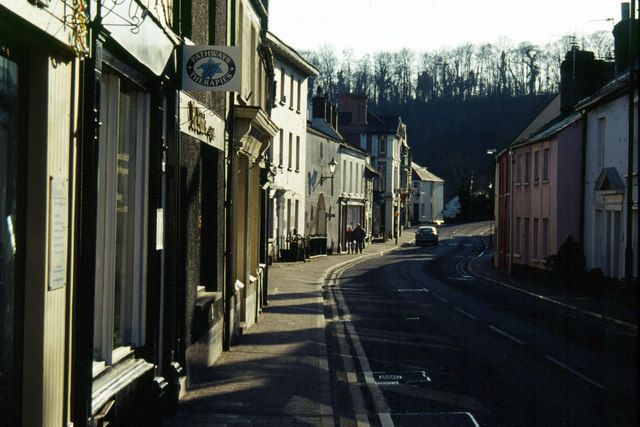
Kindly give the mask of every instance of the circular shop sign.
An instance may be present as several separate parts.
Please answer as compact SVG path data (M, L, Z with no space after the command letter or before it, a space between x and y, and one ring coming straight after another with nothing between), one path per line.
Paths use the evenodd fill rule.
M232 80L236 73L236 65L232 58L226 53L222 51L214 49L205 49L197 52L187 59L186 66L186 71L189 78L196 83L203 86L212 87L222 86Z

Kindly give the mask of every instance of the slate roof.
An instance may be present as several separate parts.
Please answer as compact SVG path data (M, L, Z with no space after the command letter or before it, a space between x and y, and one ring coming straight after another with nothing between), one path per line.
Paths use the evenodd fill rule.
M285 43L269 30L267 33L267 42L276 55L283 59L307 76L319 76L319 70L312 64L305 59L293 48Z
M425 168L413 162L411 164L412 171L416 173L416 174L422 181L439 182L444 182L444 180L429 171Z
M629 72L627 72L615 78L606 84L594 94L578 102L575 108L576 110L586 108L598 103L599 102L607 99L612 96L614 97L628 88Z
M512 143L511 147L521 146L545 140L550 138L577 121L582 118L583 114L580 112L575 112L567 115L559 117L549 122L528 136L518 139Z

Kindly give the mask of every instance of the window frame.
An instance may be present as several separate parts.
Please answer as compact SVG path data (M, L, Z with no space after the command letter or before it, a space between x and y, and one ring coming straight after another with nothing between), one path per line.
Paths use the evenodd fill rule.
M131 347L142 347L145 343L146 327L146 290L148 223L149 155L150 143L149 138L150 94L139 90L125 90L126 81L117 74L105 73L101 79L100 133L99 140L96 237L96 252L94 336L94 363L111 365L131 352ZM132 93L135 104L136 115L132 123L133 138L129 150L135 157L127 173L132 172L133 180L128 184L133 203L129 231L133 236L126 246L125 260L130 271L121 291L120 321L125 323L124 329L132 331L122 346L114 347L113 336L116 319L115 311L116 264L117 202L118 194L117 181L120 168L118 164L118 143L120 136L120 98L123 93Z

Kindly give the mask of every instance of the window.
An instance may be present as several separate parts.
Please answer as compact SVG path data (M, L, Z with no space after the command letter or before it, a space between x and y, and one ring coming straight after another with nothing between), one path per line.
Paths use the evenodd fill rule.
M533 259L534 261L538 261L539 257L539 219L534 217L533 222L532 236L533 238Z
M295 201L294 218L294 228L296 228L296 231L301 231L299 230L298 229L299 211L299 200L296 199Z
M149 96L143 93L126 90L119 77L107 74L101 81L100 130L100 141L98 165L96 260L96 273L94 359L112 363L114 349L127 346L140 346L144 344L145 330L145 306L147 233L148 149Z
M285 91L285 71L284 67L280 69L280 103L283 104L286 102Z
M346 192L347 188L346 184L347 176L347 161L345 160L343 160L342 177L342 192Z
M300 136L296 136L296 172L299 172L300 170Z
M535 151L534 152L534 158L533 173L533 177L534 183L538 182L540 177L540 173L539 168L540 168L539 159L539 151L537 150Z
M516 184L518 184L522 183L522 154L518 154L516 164Z
M301 109L301 83L302 83L301 81L297 81L297 112L300 113Z
M524 255L524 259L528 262L529 257L530 245L530 218L526 217L525 216L524 223L524 246L523 251Z
M548 148L543 149L543 166L542 177L543 181L548 181L549 177L549 162L550 152Z
M287 199L287 206L286 219L287 227L286 225L287 234L290 234L291 232L291 199Z
M352 193L353 191L353 166L354 166L352 161L350 161L349 164L349 193Z
M548 218L543 218L542 221L542 245L541 249L542 259L545 261L548 256L549 252L549 227Z
M282 168L284 163L284 140L283 129L280 129L279 136L279 167Z
M528 152L526 153L525 154L524 175L525 184L529 184L530 182L530 172L531 154L532 153Z
M518 217L516 219L516 223L514 239L514 246L513 250L515 256L519 256L520 252L521 230L521 219L522 218Z
M378 179L379 185L379 190L382 191L386 191L386 163L378 163L378 169L379 175L380 175Z
M379 138L379 154L386 154L386 139L385 137L381 135Z
M603 170L604 165L605 142L606 132L605 133L606 126L606 117L598 117L597 126L597 161L596 165L597 171Z
M292 170L293 162L293 135L290 131L289 135L289 139L288 150L289 148L288 155L288 170L290 171Z
M295 81L293 73L292 73L290 77L290 100L289 98L290 109L293 110L294 104L294 81Z
M13 379L20 376L21 369L16 360L16 351L21 354L21 349L16 349L16 342L21 328L14 322L21 303L18 297L21 284L24 280L24 270L16 260L24 250L19 231L18 202L20 195L18 188L18 177L22 170L18 157L19 146L25 142L20 140L19 111L20 98L19 93L20 78L19 73L22 67L2 54L0 50L0 326L0 382L4 385L0 393L0 420L6 414L12 414L12 405L21 401L15 390L11 390Z

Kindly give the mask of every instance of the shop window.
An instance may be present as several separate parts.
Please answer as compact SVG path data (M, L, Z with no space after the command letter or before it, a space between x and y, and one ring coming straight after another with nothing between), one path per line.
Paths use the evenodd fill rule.
M100 139L97 195L96 276L94 354L95 359L110 364L130 347L144 346L147 225L149 95L144 93L127 90L118 76L106 74L101 81L100 126Z

